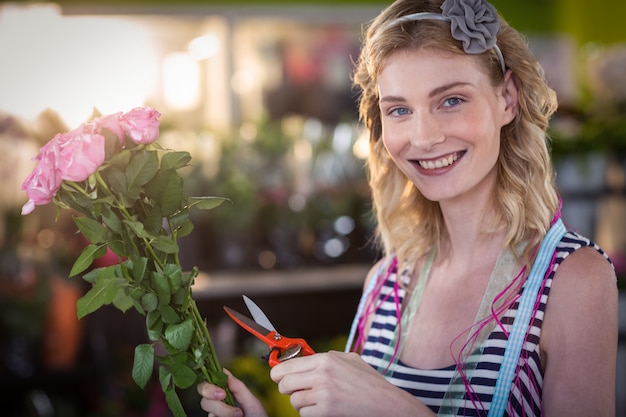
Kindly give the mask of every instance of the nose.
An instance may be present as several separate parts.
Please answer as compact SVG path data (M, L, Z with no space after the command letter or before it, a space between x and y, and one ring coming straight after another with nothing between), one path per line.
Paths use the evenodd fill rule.
M429 150L438 144L442 143L445 139L445 135L440 122L430 114L419 113L414 119L414 122L411 127L412 131L410 136L411 144L416 147L422 148L425 150Z

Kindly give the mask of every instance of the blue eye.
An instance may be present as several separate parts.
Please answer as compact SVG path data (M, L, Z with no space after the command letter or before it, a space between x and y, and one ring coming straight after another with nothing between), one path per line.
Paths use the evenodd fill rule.
M397 107L399 108L395 108L390 111L389 114L395 116L402 116L410 114L410 112L407 108L401 107Z
M446 99L444 102L444 106L448 107L452 107L461 104L464 100L458 97L453 97Z

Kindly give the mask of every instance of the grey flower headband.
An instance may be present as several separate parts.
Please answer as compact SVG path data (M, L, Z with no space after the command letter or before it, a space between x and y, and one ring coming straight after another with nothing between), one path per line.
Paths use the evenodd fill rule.
M422 20L436 20L450 22L452 38L462 42L464 51L469 54L479 54L493 48L499 60L503 73L506 72L506 68L503 55L496 44L497 36L500 29L500 23L496 9L491 4L484 0L445 0L441 6L442 14L423 12L411 14L400 17L388 23L382 30L407 22Z

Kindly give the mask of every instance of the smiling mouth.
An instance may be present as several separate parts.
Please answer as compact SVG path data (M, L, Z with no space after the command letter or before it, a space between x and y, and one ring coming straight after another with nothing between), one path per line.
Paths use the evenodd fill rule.
M462 156L463 152L457 152L452 154L451 154L444 158L437 159L431 160L418 160L416 161L422 169L429 170L438 169L450 166Z

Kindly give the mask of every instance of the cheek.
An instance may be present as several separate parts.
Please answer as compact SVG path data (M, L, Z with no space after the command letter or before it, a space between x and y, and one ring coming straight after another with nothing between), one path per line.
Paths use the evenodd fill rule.
M401 138L401 130L393 129L383 124L382 133L382 140L385 147L389 153L392 157L397 155L404 146L405 142Z

